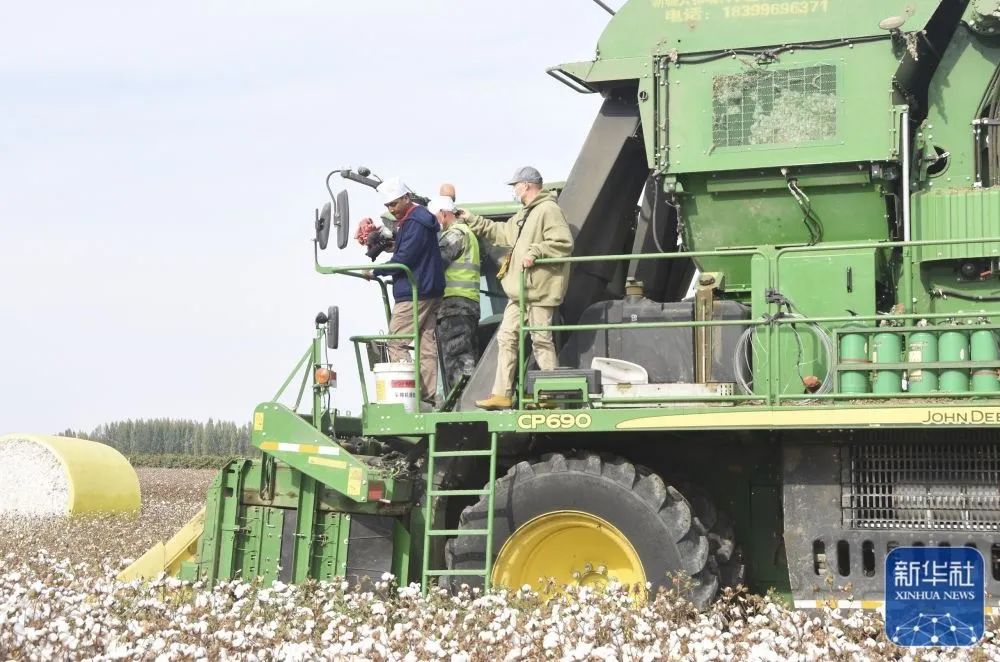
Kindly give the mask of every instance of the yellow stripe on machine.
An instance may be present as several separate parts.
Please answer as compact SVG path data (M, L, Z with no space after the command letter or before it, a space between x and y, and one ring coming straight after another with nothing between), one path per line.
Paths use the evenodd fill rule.
M260 446L262 450L319 455L340 455L340 449L336 447L307 444L301 444L267 441L269 442L262 442Z
M335 460L322 457L315 457L315 456L308 459L309 464L329 467L337 469L347 469L347 462L343 460Z
M966 407L890 407L871 408L737 411L727 412L717 410L705 413L649 416L622 421L617 425L617 429L628 430L637 429L730 428L822 427L836 426L873 427L902 425L907 426L951 426L955 425L1000 426L1000 407L990 406Z

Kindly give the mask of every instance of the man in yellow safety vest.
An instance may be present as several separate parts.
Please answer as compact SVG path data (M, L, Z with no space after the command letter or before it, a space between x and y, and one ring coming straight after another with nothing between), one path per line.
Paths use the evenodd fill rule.
M478 239L464 222L456 217L455 201L448 195L441 195L429 201L428 208L437 218L442 228L438 242L445 269L445 292L437 313L437 334L440 354L443 364L444 391L446 396L464 375L471 376L476 364L478 343L477 338L480 315L479 295L480 285L480 248Z

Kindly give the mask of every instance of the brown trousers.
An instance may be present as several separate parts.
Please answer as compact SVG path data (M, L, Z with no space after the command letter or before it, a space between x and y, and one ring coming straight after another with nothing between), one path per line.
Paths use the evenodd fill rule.
M518 366L518 352L519 310L517 302L508 301L497 335L499 357L493 392L494 395L511 397L513 390L513 385ZM555 370L558 365L552 331L532 331L530 334L534 356L541 370ZM527 304L526 319L528 326L548 326L552 324L555 307Z
M418 324L420 339L420 351L419 364L421 383L421 398L425 400L433 400L437 392L437 379L438 359L436 335L437 313L441 298L417 301ZM409 301L395 302L390 321L389 334L409 334L413 332L413 303ZM406 348L411 344L409 340L391 340L386 343L390 362L412 362L410 350Z

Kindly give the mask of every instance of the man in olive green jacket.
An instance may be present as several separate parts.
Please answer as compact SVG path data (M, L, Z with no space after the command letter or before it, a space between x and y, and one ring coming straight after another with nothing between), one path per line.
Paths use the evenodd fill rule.
M508 184L512 186L515 198L525 206L507 222L495 222L462 210L460 216L474 233L498 246L512 249L502 262L498 276L509 299L497 335L499 355L496 376L491 398L475 402L478 407L489 410L509 409L512 405L513 384L517 369L519 308L518 304L521 273L525 272L526 319L529 326L551 326L555 310L562 302L567 288L570 268L568 264L535 265L535 259L569 257L573 251L573 240L567 221L552 192L542 190L543 179L534 167L525 167L518 170ZM548 331L531 332L533 353L541 370L554 370L558 365L552 333Z

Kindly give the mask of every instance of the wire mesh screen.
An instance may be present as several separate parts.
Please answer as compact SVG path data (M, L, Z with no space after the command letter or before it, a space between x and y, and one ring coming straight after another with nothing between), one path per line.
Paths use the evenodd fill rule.
M847 446L843 460L842 489L842 508L845 526L860 529L973 531L1000 531L1000 444L927 443L923 444L859 444Z
M718 147L791 144L834 138L837 131L837 68L833 65L824 64L799 68L780 70L753 70L740 74L715 77L713 81L713 146Z

